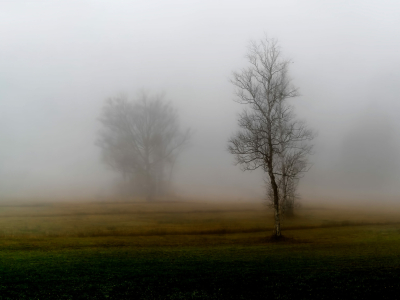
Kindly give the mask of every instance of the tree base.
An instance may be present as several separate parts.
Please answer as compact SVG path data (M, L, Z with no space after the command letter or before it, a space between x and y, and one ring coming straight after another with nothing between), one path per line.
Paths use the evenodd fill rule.
M273 235L266 237L267 242L281 242L294 240L292 238L288 238L282 235L279 236Z

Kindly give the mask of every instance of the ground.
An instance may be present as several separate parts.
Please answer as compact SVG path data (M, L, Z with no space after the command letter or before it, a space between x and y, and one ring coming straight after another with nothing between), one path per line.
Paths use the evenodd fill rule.
M283 220L282 231L286 238L279 242L271 242L268 238L272 231L273 214L261 203L227 202L173 202L152 203L115 201L103 202L75 202L41 203L36 201L23 203L10 202L0 205L0 299L290 299L362 299L373 297L384 299L398 295L400 278L400 213L397 206L342 207L305 205L298 210L295 218Z

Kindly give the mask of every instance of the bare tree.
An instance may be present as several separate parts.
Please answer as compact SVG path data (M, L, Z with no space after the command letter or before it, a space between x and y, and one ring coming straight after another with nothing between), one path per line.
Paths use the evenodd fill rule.
M246 109L240 114L238 123L241 128L229 141L228 150L235 155L236 164L240 164L243 170L254 170L260 168L265 172L267 181L267 189L266 193L274 208L275 222L273 237L281 237L280 223L282 213L291 207L296 196L296 189L299 179L304 172L308 170L307 157L313 147L308 142L313 139L313 132L307 128L305 122L297 120L293 112L293 107L288 103L289 99L298 96L298 89L292 86L288 74L289 60L283 60L276 40L266 38L258 42L251 41L247 56L249 67L243 69L239 72L234 72L231 82L236 88L237 102L246 105Z
M138 194L144 194L148 201L154 200L154 196L165 194L169 183L173 166L179 153L188 142L190 135L189 130L182 132L179 125L177 112L170 103L163 101L162 95L150 97L143 93L136 102L132 102L124 95L108 99L104 106L99 120L103 125L98 137L97 145L101 147L104 160L111 168L121 173L133 186L133 190Z

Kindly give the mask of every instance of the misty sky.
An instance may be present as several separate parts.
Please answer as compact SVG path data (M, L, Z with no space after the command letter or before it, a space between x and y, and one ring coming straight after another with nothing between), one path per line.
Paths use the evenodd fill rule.
M400 23L400 5L395 1L125 1L12 1L0 0L0 197L46 197L54 195L68 197L96 197L111 193L118 176L101 163L100 149L94 145L100 124L97 119L105 99L123 92L133 97L141 90L164 94L179 110L182 126L191 128L195 132L190 146L180 159L176 170L175 183L177 191L183 195L229 196L233 199L263 197L263 185L261 172L243 173L233 165L233 158L227 151L227 139L237 130L236 117L243 107L234 102L234 89L229 80L232 72L246 66L246 47L251 39L260 40L265 34L279 40L284 58L291 58L290 75L302 95L293 101L298 116L317 132L314 155L309 159L314 165L299 184L302 197L395 197L400 195Z

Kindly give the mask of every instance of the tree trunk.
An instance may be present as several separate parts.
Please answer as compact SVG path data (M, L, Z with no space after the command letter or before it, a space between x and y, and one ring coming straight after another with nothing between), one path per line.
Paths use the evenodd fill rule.
M152 176L148 173L147 175L146 173L146 201L149 202L155 201L154 200L154 185Z
M279 207L276 207L274 204L275 220L275 224L273 232L273 236L275 237L279 237L281 236L280 225L280 216Z
M273 232L273 236L275 237L279 237L281 236L280 223L280 213L279 198L279 194L278 187L275 180L275 177L272 171L272 163L271 166L269 173L271 184L273 190L274 204L275 223Z

